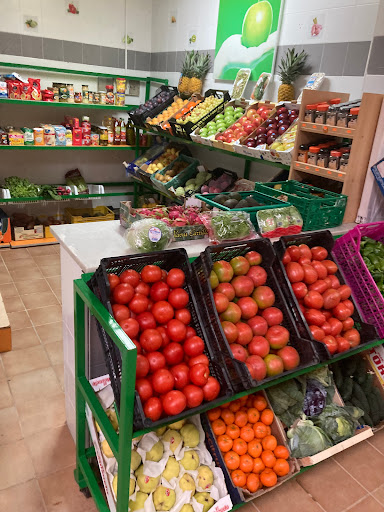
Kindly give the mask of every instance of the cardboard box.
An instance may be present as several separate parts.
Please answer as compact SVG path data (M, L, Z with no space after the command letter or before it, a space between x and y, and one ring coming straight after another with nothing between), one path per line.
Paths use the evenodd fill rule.
M11 329L9 321L3 301L0 294L0 352L6 352L11 350L12 348Z
M44 238L44 226L42 225L35 225L33 229L31 229L27 230L22 227L15 227L13 231L14 231L14 240L16 241L20 241L34 239L39 239Z
M0 244L8 244L10 243L12 238L11 235L11 226L10 219L1 208L0 210Z

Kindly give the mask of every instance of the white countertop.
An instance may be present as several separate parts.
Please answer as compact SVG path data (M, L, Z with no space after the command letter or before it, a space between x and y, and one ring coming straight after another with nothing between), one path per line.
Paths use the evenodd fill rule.
M51 226L51 230L54 235L80 267L83 272L94 272L99 265L102 258L132 254L135 252L128 247L123 237L125 229L120 225L120 221L112 221L94 222L75 224L67 224ZM178 242L172 243L168 248L185 248L189 257L197 257L209 244L207 237L206 239ZM330 229L333 235L337 235L344 234L355 226L354 222L349 224L344 224L338 227Z

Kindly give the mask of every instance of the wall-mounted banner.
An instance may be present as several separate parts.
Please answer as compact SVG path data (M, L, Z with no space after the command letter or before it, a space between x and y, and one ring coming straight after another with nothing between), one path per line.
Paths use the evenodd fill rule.
M215 52L214 75L216 79L234 80L239 69L244 68L249 68L253 71L249 80L256 81L262 72L271 72L278 40L278 32L280 11L283 0L262 0L258 1L252 0L220 0Z

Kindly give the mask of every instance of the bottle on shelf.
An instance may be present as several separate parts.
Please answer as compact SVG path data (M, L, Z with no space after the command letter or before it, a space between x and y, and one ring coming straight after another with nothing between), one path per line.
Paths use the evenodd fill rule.
M91 144L91 125L89 121L89 117L87 116L83 116L82 119L81 127L82 133L82 145L85 146L90 146Z
M117 119L115 119L114 122L114 137L113 144L116 145L120 145L121 137L121 128L120 121Z
M131 146L135 145L135 130L132 121L129 121L129 123L126 130L126 137L128 145L132 145Z
M127 143L127 131L126 124L122 118L120 118L120 140L121 145L126 145Z
M74 117L73 121L72 136L72 145L75 146L81 146L82 144L82 129L79 124L79 119Z

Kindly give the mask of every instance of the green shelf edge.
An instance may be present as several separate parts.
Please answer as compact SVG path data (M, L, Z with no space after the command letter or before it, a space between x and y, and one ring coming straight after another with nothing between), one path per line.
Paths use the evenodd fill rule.
M67 107L101 109L120 111L130 110L135 108L139 105L134 105L128 104L121 106L101 104L74 103L62 102L40 101L26 100L6 98L2 98L0 101L0 105L5 104L10 104L28 106L42 106L63 107Z

